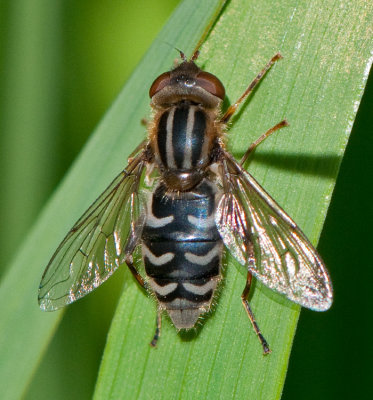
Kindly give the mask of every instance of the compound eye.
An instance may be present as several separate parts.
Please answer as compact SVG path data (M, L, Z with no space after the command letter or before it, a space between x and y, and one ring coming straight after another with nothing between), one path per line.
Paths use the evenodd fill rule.
M202 71L197 75L196 80L196 86L199 86L211 94L223 100L224 100L225 94L225 89L223 85L219 79L214 75L210 73L203 71Z
M168 72L166 72L157 77L153 83L150 88L149 93L150 98L151 98L158 92L170 83L170 73Z

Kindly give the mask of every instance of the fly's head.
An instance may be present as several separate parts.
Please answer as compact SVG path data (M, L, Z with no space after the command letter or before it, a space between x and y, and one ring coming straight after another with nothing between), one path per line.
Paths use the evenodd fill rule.
M188 100L194 103L199 104L206 108L211 109L218 107L221 103L225 96L225 88L219 79L214 75L200 69L195 62L198 56L198 51L188 61L180 50L180 55L182 60L180 64L172 70L164 73L157 77L151 86L149 92L153 106L163 108L179 102L183 100Z

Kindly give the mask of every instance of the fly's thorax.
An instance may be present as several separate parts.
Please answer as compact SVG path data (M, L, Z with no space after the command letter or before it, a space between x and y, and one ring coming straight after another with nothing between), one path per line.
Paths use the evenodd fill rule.
M216 110L207 110L202 107L187 100L184 100L164 110L159 111L155 116L155 122L150 136L152 148L163 179L166 184L171 190L180 191L188 190L197 185L202 179L204 175L204 171L211 161L211 155L217 139L220 135L220 131L216 127Z

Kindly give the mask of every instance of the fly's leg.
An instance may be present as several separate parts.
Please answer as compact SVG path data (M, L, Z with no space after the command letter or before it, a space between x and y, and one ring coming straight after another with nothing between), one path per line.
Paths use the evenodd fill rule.
M157 312L156 323L156 328L154 336L150 344L152 347L156 347L158 340L161 334L161 324L162 320L161 311L159 308Z
M131 163L137 154L144 148L147 143L147 139L144 139L131 153L128 157L127 159L128 163Z
M125 262L127 265L130 271L134 277L143 289L147 290L147 286L143 278L139 273L135 267L133 263L133 259L132 254L126 256ZM159 338L161 333L161 311L159 308L157 312L156 322L156 326L155 333L152 340L149 344L153 347L156 347Z
M250 307L248 300L251 284L252 279L252 275L248 272L246 284L241 296L242 302L250 320L254 330L257 335L260 342L262 346L264 355L269 354L271 351L267 342L261 332L257 323L255 319L255 317Z
M228 109L219 122L226 124L234 114L239 106L247 97L254 89L260 81L269 70L273 66L275 62L282 58L281 54L277 52L272 58L254 79L245 91L237 101L232 105ZM282 120L282 121L275 125L262 135L254 142L250 145L248 149L245 153L240 162L242 166L249 156L255 149L255 148L274 132L284 127L289 126L288 122L286 120Z
M134 277L143 289L147 289L143 278L139 273L133 264L133 259L132 254L130 254L126 256L125 261L130 271Z
M252 275L248 271L245 287L241 295L241 299L244 307L250 320L254 330L258 337L262 346L264 355L271 352L268 344L261 332L257 323L254 315L251 309L248 299L250 293L250 289L252 280ZM222 181L223 189L224 193L228 193L232 192L231 182L227 178L230 174L225 159L220 166L220 174ZM252 244L249 240L250 236L250 232L246 232L244 236L248 239L244 246L248 249L249 253L253 251Z
M250 84L245 91L237 101L232 105L228 109L219 122L226 124L234 114L239 106L245 99L253 90L257 85L263 77L273 65L277 61L282 58L281 54L277 52L267 64L254 79Z
M144 280L144 279L134 266L133 259L132 255L136 247L140 240L140 232L133 232L125 250L126 255L125 259L125 263L126 263L130 271L142 288L148 291L147 283ZM156 328L155 333L152 340L149 344L153 347L156 347L159 338L161 333L161 311L159 308L157 311L156 324Z
M283 120L271 128L262 135L254 142L251 144L240 161L240 165L242 166L248 158L250 154L254 151L257 146L261 143L273 133L281 128L289 126L289 124L287 120Z

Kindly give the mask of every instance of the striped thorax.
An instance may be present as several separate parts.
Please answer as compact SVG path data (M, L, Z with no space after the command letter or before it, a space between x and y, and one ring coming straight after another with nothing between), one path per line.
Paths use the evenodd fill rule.
M211 163L211 157L214 146L221 133L221 129L216 123L220 104L224 96L224 87L216 77L199 69L193 61L184 61L175 69L160 76L152 85L150 93L155 114L153 127L150 133L150 143L163 179L169 190L178 191L186 191L196 186L203 178L207 168Z

